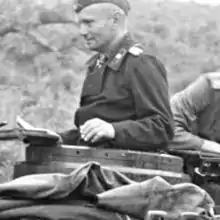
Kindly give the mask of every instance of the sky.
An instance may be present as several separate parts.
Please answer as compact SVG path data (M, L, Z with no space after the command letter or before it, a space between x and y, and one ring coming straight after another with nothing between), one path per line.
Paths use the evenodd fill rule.
M203 4L219 5L218 4L220 5L220 0L172 0L175 1L183 2L192 1L197 2ZM52 7L57 4L57 2L61 1L62 2L70 2L73 0L35 0L39 3L43 3L43 4L48 6L51 7ZM129 1L133 1L135 0L131 0ZM165 1L167 0L163 0Z
M181 2L193 1L203 4L207 4L216 5L220 4L220 0L174 0L177 1L183 1Z

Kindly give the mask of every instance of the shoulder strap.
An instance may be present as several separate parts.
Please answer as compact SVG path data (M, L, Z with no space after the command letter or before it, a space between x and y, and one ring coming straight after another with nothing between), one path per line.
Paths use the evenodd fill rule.
M123 47L119 49L118 53L116 53L116 54L112 60L108 65L108 66L114 70L118 70L120 67L125 58L128 53L134 55L132 56L136 56L136 57L140 55L143 51L140 46L139 48L138 45L132 45L131 47L127 48L123 48Z
M135 45L133 45L133 46L129 48L128 52L133 55L136 56L138 56L142 54L143 53L143 49L137 44Z

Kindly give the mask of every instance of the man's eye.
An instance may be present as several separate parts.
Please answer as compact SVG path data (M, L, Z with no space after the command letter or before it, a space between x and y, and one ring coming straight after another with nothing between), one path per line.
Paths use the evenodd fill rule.
M78 26L83 25L90 27L93 23L93 21L89 20L84 20L82 22L81 20L78 24L80 25Z
M84 22L86 25L91 25L92 23L92 21L88 20Z
M92 23L92 21L90 20L85 20L81 23L87 24L88 25Z

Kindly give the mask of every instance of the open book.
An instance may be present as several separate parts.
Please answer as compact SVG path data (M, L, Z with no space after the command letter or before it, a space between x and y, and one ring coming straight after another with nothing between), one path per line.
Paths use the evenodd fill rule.
M33 126L27 122L19 116L17 116L16 121L16 123L18 127L11 129L4 129L4 128L0 130L0 140L15 140L15 139L23 141L27 143L41 144L46 145L52 145L60 141L60 135L55 132L48 129L42 128L37 128Z

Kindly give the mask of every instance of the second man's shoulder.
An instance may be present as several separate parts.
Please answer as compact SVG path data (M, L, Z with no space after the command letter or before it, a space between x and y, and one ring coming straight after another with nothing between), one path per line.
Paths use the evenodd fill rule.
M212 88L217 89L219 90L220 88L220 72L210 72L206 73L202 76L205 78L209 81Z

